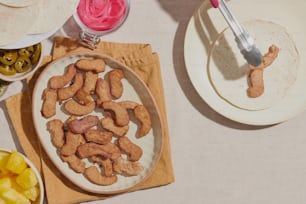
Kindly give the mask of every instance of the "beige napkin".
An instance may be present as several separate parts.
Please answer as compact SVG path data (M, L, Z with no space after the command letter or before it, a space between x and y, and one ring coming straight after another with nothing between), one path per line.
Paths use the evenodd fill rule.
M91 51L80 45L76 39L57 37L54 40L54 46L52 56L46 56L41 67L33 77L28 80L28 91L16 95L6 100L6 104L10 118L19 140L26 154L35 164L41 171L45 185L47 199L49 204L65 204L104 199L114 195L107 195L93 194L82 190L73 184L61 174L49 159L45 152L40 146L35 130L33 126L31 110L31 93L36 79L39 74L52 58L55 59L69 52L86 51ZM160 161L158 163L156 168L151 176L144 182L134 187L131 191L155 187L165 185L174 182L174 177L171 158L171 154L164 96L158 55L152 52L150 44L133 44L123 43L101 42L95 52L106 54L124 63L138 73L148 86L155 98L161 113L164 130L164 144Z

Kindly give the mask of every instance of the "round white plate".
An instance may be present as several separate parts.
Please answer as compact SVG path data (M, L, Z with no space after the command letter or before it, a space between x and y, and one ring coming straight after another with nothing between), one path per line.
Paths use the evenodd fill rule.
M131 69L109 57L105 55L91 54L85 53L67 55L52 62L40 75L35 85L32 98L33 116L34 124L42 145L52 161L63 174L76 185L85 190L90 192L108 194L122 192L127 190L147 179L151 174L156 164L160 157L163 141L163 135L162 126L158 109L152 95L147 87L137 76ZM152 124L152 128L148 135L141 138L136 138L135 136L138 126L133 122L129 122L129 131L127 135L132 141L141 147L143 151L143 155L139 161L145 168L138 176L124 176L118 175L118 180L115 184L108 186L101 186L94 184L89 181L81 174L76 173L68 167L67 163L62 162L57 152L50 139L50 133L48 132L46 127L47 121L54 119L60 119L64 122L68 119L69 115L63 112L60 105L57 103L56 111L56 115L48 119L43 118L40 111L43 103L42 98L43 90L47 88L50 77L57 75L62 75L66 66L77 61L79 58L103 58L107 65L106 71L99 74L99 77L103 77L105 73L106 73L113 68L121 68L124 72L125 77L122 82L124 86L124 92L121 98L116 101L131 100L145 105L150 113ZM96 107L96 110L89 115L96 115L101 119L103 116L100 109Z
M216 92L210 82L207 70L210 52L214 42L218 36L227 26L226 22L218 9L215 9L210 6L209 0L206 0L195 12L188 25L185 37L184 52L185 60L187 71L193 85L203 100L213 109L220 114L234 121L246 124L255 125L269 125L279 123L287 120L297 115L305 110L306 102L306 59L302 56L306 56L306 43L305 39L306 33L306 27L303 22L306 17L306 5L305 0L295 0L291 1L283 0L273 0L269 1L259 0L254 1L250 0L232 0L227 3L234 13L237 19L242 22L257 19L271 21L286 28L296 44L297 49L300 55L300 62L299 71L296 82L290 89L284 99L268 109L255 111L251 111L240 109L232 105L220 97Z

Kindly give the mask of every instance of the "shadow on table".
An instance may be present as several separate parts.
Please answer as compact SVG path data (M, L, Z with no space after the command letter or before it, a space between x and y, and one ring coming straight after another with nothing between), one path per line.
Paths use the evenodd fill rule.
M202 5L210 2L207 0L203 4L203 0L190 0L192 1L180 0L173 1L165 0L157 0L160 4L163 9L178 23L178 28L176 32L173 47L173 61L176 75L180 85L186 96L195 108L202 114L209 119L218 123L225 126L237 129L252 130L257 129L261 129L269 126L254 126L242 124L231 120L226 118L219 114L209 107L202 99L198 94L192 84L188 76L185 64L184 57L184 46L185 34L190 18L194 15L196 10L204 6ZM201 37L204 44L206 45L207 49L210 49L212 42L216 39L218 34L208 16L205 12L201 12L201 17L205 24L205 26L209 27L208 32L209 37L204 33L202 33Z

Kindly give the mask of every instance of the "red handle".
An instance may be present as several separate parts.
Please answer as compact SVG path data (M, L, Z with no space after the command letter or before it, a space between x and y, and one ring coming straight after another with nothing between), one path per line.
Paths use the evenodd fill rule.
M210 0L211 3L214 8L218 8L219 6L219 0Z

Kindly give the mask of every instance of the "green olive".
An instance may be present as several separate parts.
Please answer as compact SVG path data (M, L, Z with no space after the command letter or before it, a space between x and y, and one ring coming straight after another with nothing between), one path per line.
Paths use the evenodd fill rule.
M0 59L1 62L5 65L10 65L14 64L17 59L18 55L17 51L15 50L11 50L6 52L5 53Z
M25 56L19 56L16 61L14 65L15 70L19 73L25 72L27 71L31 68L32 64L30 58Z

